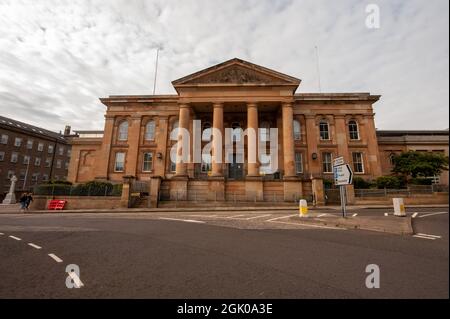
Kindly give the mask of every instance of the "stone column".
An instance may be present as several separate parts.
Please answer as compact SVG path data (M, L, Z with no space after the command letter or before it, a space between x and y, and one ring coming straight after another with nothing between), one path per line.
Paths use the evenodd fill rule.
M165 176L165 169L166 157L170 158L170 154L167 150L168 128L168 116L159 116L155 140L157 145L157 147L154 162L154 175L157 176L161 176L161 177Z
M223 176L223 132L223 103L213 103L213 134L212 139L213 137L212 144L212 171L211 175L215 177ZM220 136L214 136L215 130L221 132Z
M107 114L105 117L104 136L103 134L102 144L98 156L96 156L95 169L95 179L103 180L107 180L108 178L109 163L111 155L111 147L113 139L114 125L115 117Z
M137 166L139 154L140 133L141 125L141 115L131 116L131 124L129 128L128 135L128 149L126 157L126 175L136 176L138 170Z
M283 143L284 165L284 177L292 177L296 176L295 167L294 148L293 125L293 108L292 103L283 103L282 106L283 135Z
M179 119L179 128L189 130L190 112L190 106L187 104L180 104ZM176 167L176 176L187 176L187 163L182 161L177 160ZM180 131L178 137L177 157L181 155L183 150L182 149L182 136Z
M257 165L258 159L258 111L256 103L247 103L247 127L248 131L254 130L252 131L255 132L256 138L254 139L247 135L247 166L247 176L259 176L258 163ZM256 159L255 163L250 163L250 153L254 154L254 158Z
M18 180L16 176L14 174L11 178L11 183L10 188L8 193L4 199L2 203L3 204L14 204L16 203L15 192L15 188L17 180Z

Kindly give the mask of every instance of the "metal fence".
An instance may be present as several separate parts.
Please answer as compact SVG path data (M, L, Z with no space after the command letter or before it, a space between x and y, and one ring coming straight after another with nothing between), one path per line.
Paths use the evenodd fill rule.
M159 201L172 201L179 202L183 201L198 202L210 202L251 203L287 203L298 204L299 199L305 199L310 202L312 202L312 196L310 195L293 194L287 198L285 198L284 194L276 192L264 192L263 196L256 193L230 192L218 192L210 191L208 192L192 190L188 190L187 194L181 191L174 191L162 190L159 194Z
M448 192L448 186L444 185L412 185L405 189L386 189L388 188L380 189L355 189L355 197L388 197L391 195L396 195L410 197L416 194L432 194L438 192Z

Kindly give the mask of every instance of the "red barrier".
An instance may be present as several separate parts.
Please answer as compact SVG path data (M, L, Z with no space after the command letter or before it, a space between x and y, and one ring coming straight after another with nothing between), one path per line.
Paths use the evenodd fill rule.
M65 205L67 201L63 200L51 200L48 205L48 210L63 210Z

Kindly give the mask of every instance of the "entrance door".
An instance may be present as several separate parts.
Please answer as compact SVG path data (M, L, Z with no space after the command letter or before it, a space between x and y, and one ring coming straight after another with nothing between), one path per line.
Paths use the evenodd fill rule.
M236 154L233 154L233 158L232 163L229 163L228 172L228 178L238 180L243 178L243 163L238 163L237 160Z

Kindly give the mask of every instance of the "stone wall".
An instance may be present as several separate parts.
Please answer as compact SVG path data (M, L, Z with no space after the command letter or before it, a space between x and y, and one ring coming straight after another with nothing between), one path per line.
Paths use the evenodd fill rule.
M392 199L396 197L400 198L401 196L404 200L404 205L422 205L445 204L449 203L449 193L434 193L432 194L416 194L412 197L406 197L399 195L390 195L387 197L373 197L355 198L355 205L392 205Z
M120 207L120 197L116 197L108 196L107 197L101 196L57 196L53 197L49 196L33 196L34 199L30 207L31 210L46 210L48 206L49 201L53 199L67 200L64 210L90 209L112 209Z

